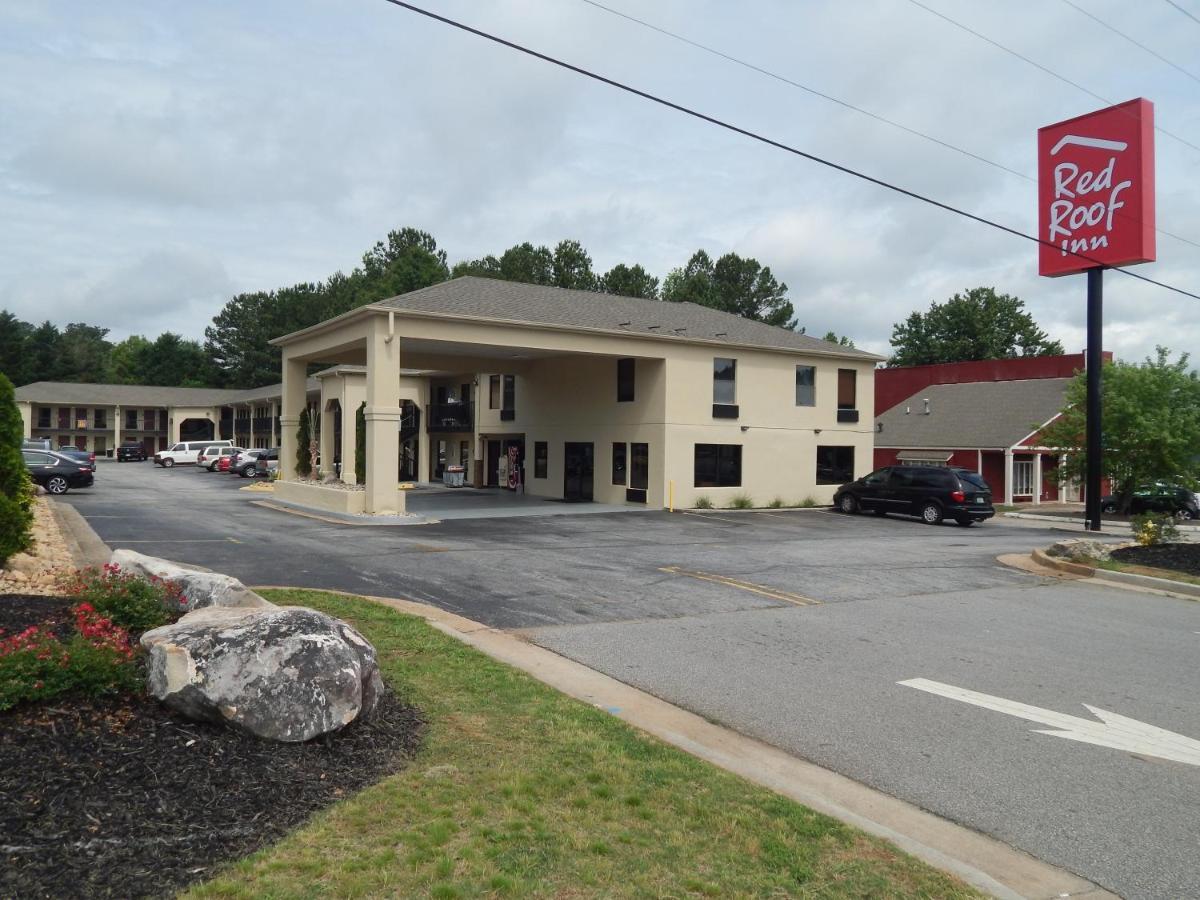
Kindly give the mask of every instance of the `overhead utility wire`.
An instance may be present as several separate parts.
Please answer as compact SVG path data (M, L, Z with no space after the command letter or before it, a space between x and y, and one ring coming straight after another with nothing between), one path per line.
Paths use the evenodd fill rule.
M1006 53L1034 67L1056 79L1108 105L1114 105L1114 101L1103 96L1022 54L917 0L908 0L914 5ZM1157 125L1155 130L1199 152L1200 146Z
M1200 19L1188 10L1172 0L1165 0L1165 2L1172 6L1181 13L1194 21L1198 24L1200 24Z
M581 0L586 4L733 63L848 109L862 114L880 122L1023 179L1028 182L1036 184L1036 179L1022 172L931 135L883 116L732 55L594 0ZM1155 232L1200 249L1200 243L1157 227ZM1117 216L1125 220L1141 224L1137 219L1118 212Z
M1194 81L1200 84L1200 77L1121 31L1070 0L1062 0L1063 3L1130 43L1164 63L1170 66Z
M1049 247L1057 251L1063 249L1053 243L962 209L789 145L600 74L402 0L384 0L391 4L572 72L726 130L892 191L1036 244ZM1119 267L1118 273L1197 300L1200 295ZM1102 261L1083 253L1067 250L1068 255L1101 266L1105 265Z

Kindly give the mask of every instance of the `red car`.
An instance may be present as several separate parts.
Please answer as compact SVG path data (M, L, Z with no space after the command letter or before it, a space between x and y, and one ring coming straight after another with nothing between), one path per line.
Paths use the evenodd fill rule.
M216 461L217 471L222 472L228 472L230 467L231 461L235 458L231 455L222 454Z

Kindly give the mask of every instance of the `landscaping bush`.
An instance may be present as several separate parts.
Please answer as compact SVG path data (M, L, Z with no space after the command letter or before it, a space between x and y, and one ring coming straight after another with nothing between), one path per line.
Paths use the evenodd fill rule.
M713 509L713 502L706 496L703 495L696 498L694 508L699 509Z
M73 607L76 634L63 643L47 630L33 626L12 637L0 640L0 711L24 701L42 700L72 691L93 695L137 689L141 678L133 661L134 651L127 631L101 615L87 602Z
M296 467L297 475L302 478L308 478L312 473L312 460L310 454L310 443L312 434L309 411L307 405L300 413L297 432ZM285 461L281 459L280 466L285 465Z
M24 429L20 413L16 405L13 386L7 377L0 373L0 566L4 565L10 557L28 548L32 542L32 483L21 452Z
M768 505L768 508L775 509L779 509L784 508L785 504L784 500L779 497L774 497Z
M364 400L355 412L355 471L357 483L366 484L366 434L365 411L366 403Z
M804 498L798 505L802 508L813 508L818 506L817 500L810 495Z
M121 570L120 566L109 563L99 568L89 567L79 571L65 580L63 587L66 592L111 619L117 625L136 633L158 627L176 619L183 609L186 602L178 585L153 577L147 579Z
M1172 515L1164 513L1144 513L1134 517L1131 521L1131 529L1137 543L1142 546L1152 546L1178 540L1179 533Z
M728 504L727 508L744 510L753 508L753 501L751 497L745 494L740 494L732 498Z

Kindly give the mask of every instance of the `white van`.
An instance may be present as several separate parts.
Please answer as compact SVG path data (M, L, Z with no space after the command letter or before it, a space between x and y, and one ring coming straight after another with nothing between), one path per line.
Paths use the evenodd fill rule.
M209 447L233 447L232 440L206 440L204 441L196 441L180 442L165 450L155 453L153 460L155 464L168 468L178 465L192 465L196 464L201 451Z

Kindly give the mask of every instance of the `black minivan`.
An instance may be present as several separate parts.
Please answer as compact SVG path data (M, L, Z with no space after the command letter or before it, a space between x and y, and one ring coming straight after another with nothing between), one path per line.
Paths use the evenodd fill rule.
M834 497L834 506L845 513L850 514L868 510L878 515L894 513L921 517L927 524L936 525L948 517L965 526L994 517L991 489L979 473L961 468L937 466L899 465L881 468L858 480L840 487Z

